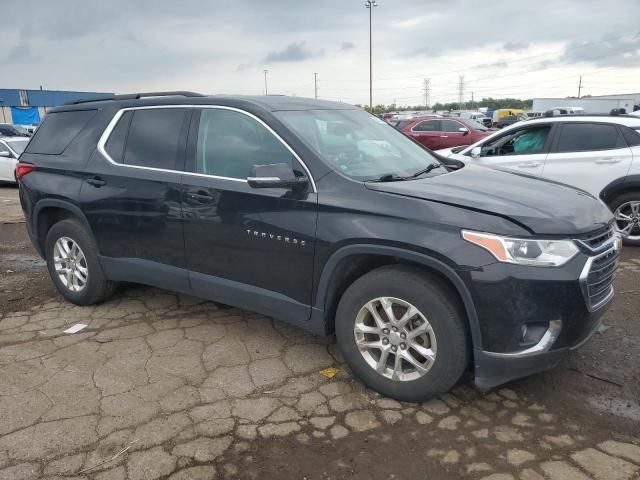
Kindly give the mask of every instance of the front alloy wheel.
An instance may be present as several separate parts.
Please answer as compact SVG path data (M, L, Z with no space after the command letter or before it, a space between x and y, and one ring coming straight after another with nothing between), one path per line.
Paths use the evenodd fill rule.
M355 341L361 354L369 366L381 375L395 381L411 381L420 378L430 370L436 360L437 344L434 331L425 316L412 304L402 299L391 297L380 297L367 302L358 312L354 326Z

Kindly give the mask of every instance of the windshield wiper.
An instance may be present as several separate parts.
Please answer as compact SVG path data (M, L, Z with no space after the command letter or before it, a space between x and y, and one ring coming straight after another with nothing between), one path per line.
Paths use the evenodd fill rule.
M443 165L439 163L432 163L428 165L427 166L427 167L416 172L410 176L405 178L408 179L412 179L424 174L426 174L430 172L435 169L442 167Z
M369 180L369 181L376 182L385 182L402 181L407 180L407 178L402 176L400 176L394 173L389 173L381 176L377 178Z

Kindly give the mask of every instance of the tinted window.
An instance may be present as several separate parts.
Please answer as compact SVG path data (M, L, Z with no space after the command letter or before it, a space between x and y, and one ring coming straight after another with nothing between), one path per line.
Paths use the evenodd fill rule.
M424 121L420 123L414 127L413 128L414 131L441 131L440 122L439 120L431 120L429 121Z
M583 124L566 124L562 126L557 147L557 152L593 151L615 149L624 146L617 129L614 125L592 124L585 123Z
M631 129L627 127L621 127L626 141L628 146L636 146L640 145L640 132Z
M250 176L252 166L257 165L265 165L279 163L288 163L293 165L293 155L281 142L262 125L254 119L244 114L234 111L219 109L205 109L201 111L196 152L196 173L241 179L245 179Z
M133 116L133 111L128 111L123 114L107 140L105 147L106 151L113 160L121 164L123 160L124 147L125 145L130 123Z
M486 143L482 147L482 156L495 156L531 154L543 152L545 143L551 128L549 125L544 126L520 129L498 137Z
M442 131L447 132L459 132L460 127L461 128L466 128L465 126L455 121L449 120L442 120Z
M182 168L177 163L183 149L186 135L184 134L185 120L187 110L180 108L167 108L165 109L142 109L134 111L126 143L123 164L174 170Z
M57 112L47 114L42 124L37 130L28 147L27 152L29 153L58 155L64 152L69 145L96 113L96 110L79 110L77 111Z

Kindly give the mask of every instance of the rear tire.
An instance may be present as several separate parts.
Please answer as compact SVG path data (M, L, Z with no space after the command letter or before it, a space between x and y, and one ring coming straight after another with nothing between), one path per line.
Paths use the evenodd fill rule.
M116 284L106 278L99 261L98 251L93 239L84 226L77 219L65 219L53 225L48 232L45 241L45 251L48 270L54 284L59 293L69 301L77 305L85 306L101 302L108 298L115 290Z
M640 191L632 191L620 195L616 197L610 202L609 206L611 210L616 218L616 228L623 233L623 244L629 246L640 246ZM624 227L631 227L626 237L623 231ZM629 217L628 221L626 217Z
M385 395L402 401L419 402L446 392L456 384L464 372L469 362L469 344L464 313L459 301L450 287L438 278L413 267L395 265L378 268L357 279L344 293L338 305L336 316L336 335L340 350L350 368L369 387ZM391 305L391 321L385 322L390 316L386 314L385 306ZM384 323L377 322L371 308ZM403 326L402 322L405 317L411 318ZM416 312L413 316L406 312Z

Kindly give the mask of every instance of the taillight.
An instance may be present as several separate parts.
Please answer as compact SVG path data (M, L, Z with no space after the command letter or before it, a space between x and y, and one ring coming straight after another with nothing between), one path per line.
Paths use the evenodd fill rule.
M22 177L29 173L30 173L36 169L35 165L28 163L23 163L21 162L17 164L15 174L16 174L16 178L19 182L22 178Z

